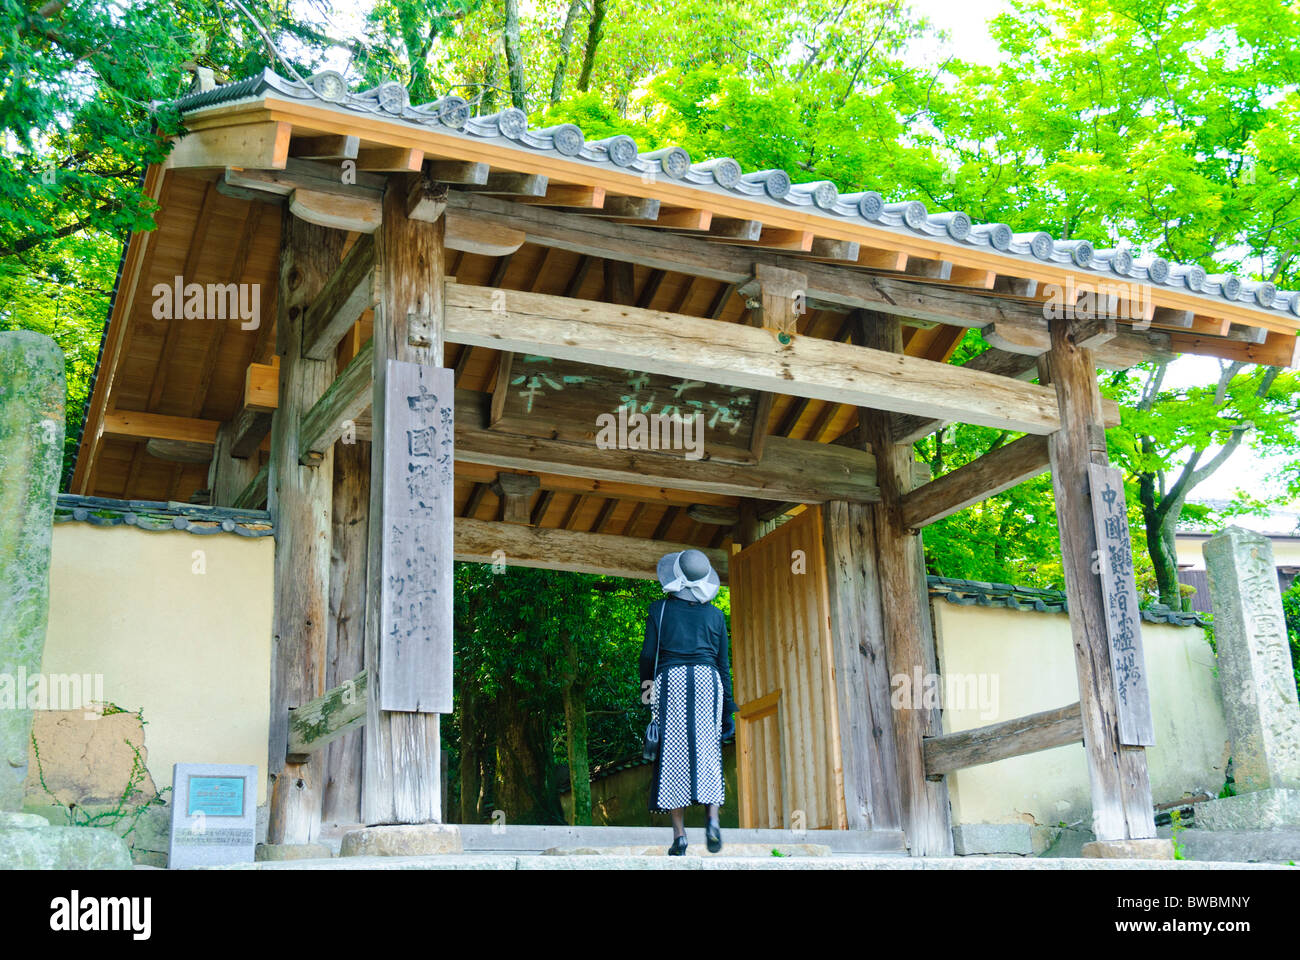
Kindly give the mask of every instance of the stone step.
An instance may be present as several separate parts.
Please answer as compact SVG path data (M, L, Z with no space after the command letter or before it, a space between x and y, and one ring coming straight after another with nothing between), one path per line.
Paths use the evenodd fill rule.
M971 857L961 858L919 858L835 856L763 857L728 857L725 852L718 856L531 856L488 854L466 854L413 857L379 857L359 856L315 860L271 861L202 869L309 870L594 870L896 870L1059 871L1064 870L1201 872L1215 870L1286 870L1294 874L1295 868L1282 865L1179 861Z
M710 853L704 844L688 844L685 857L709 857L771 858L792 857L831 857L831 848L823 844L789 844L724 843L723 850L716 854ZM543 851L543 856L569 856L662 857L668 855L668 847L662 844L643 846L597 846L555 847Z

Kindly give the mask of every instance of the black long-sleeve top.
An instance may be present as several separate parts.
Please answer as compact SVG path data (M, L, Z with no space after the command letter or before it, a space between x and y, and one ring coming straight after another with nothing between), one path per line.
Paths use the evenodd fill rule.
M695 603L675 597L666 597L652 603L649 609L643 646L640 656L640 678L643 683L653 679L657 643L659 668L682 664L710 664L716 667L722 682L724 698L723 715L727 716L739 710L734 700L728 650L728 633L725 614L710 603ZM661 608L663 608L661 640L659 626Z

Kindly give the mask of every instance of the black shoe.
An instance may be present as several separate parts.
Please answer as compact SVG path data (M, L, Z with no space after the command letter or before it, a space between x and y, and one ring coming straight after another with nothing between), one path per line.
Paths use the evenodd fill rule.
M718 853L722 848L722 841L720 831L720 826L716 823L709 823L705 828L707 849L712 853Z
M687 841L684 835L675 838L668 851L668 856L685 856L687 847Z

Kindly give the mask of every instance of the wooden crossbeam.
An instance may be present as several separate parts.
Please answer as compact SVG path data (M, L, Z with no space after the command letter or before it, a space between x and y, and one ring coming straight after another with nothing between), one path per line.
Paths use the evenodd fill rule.
M273 121L246 125L220 127L188 133L177 142L165 161L166 166L171 169L195 169L233 167L283 169L288 159L292 128L290 123Z
M339 343L352 327L363 312L374 304L374 237L363 234L357 238L345 258L307 309L303 322L303 356L315 359L326 359L333 355Z
M314 160L332 160L357 159L360 141L359 136L349 135L325 135L323 136L294 138L290 143L289 157Z
M311 755L363 725L366 718L368 691L368 673L363 669L358 676L299 706L288 708L288 745L286 763L307 763Z
M1084 738L1080 704L1076 702L1067 706L977 728L930 738L924 741L925 770L927 778L934 779L959 770L1056 747L1079 742Z
M448 283L445 290L446 336L449 341L675 376L897 412L949 418L981 425L1039 434L1055 432L1059 423L1052 390L944 363L800 336L783 345L767 330L695 317L560 297Z
M1046 436L1029 435L1006 444L958 468L904 494L902 498L903 523L906 528L916 530L1000 493L1050 469L1050 455Z
M356 419L371 406L372 366L374 342L370 339L329 386L302 419L299 429L298 448L300 452L299 462L306 466L315 466L320 464L329 448L342 436L349 422L355 423Z
M602 534L460 518L455 520L455 558L462 561L490 563L503 551L508 565L561 570L654 580L657 560L666 552L699 548L692 545L610 534ZM724 551L704 548L721 581L727 583L728 557Z
M103 436L137 440L159 439L215 445L218 422L136 411L113 410L105 414L103 421Z
M807 299L826 301L850 308L867 308L916 319L967 327L981 327L1002 319L1042 320L1042 305L990 297L958 287L931 287L904 279L878 276L777 251L721 244L697 236L643 228L546 208L513 203L503 198L453 190L448 197L448 210L464 210L485 221L523 231L530 243L741 285L752 278L755 264L764 263L808 273ZM660 224L666 215L661 207Z

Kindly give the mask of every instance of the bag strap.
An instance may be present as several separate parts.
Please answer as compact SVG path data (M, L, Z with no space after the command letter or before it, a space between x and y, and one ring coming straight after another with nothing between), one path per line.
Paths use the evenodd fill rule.
M667 599L665 596L658 620L656 642L656 650L654 672L652 680L657 683L657 667L662 639L662 629L663 617L667 604Z

